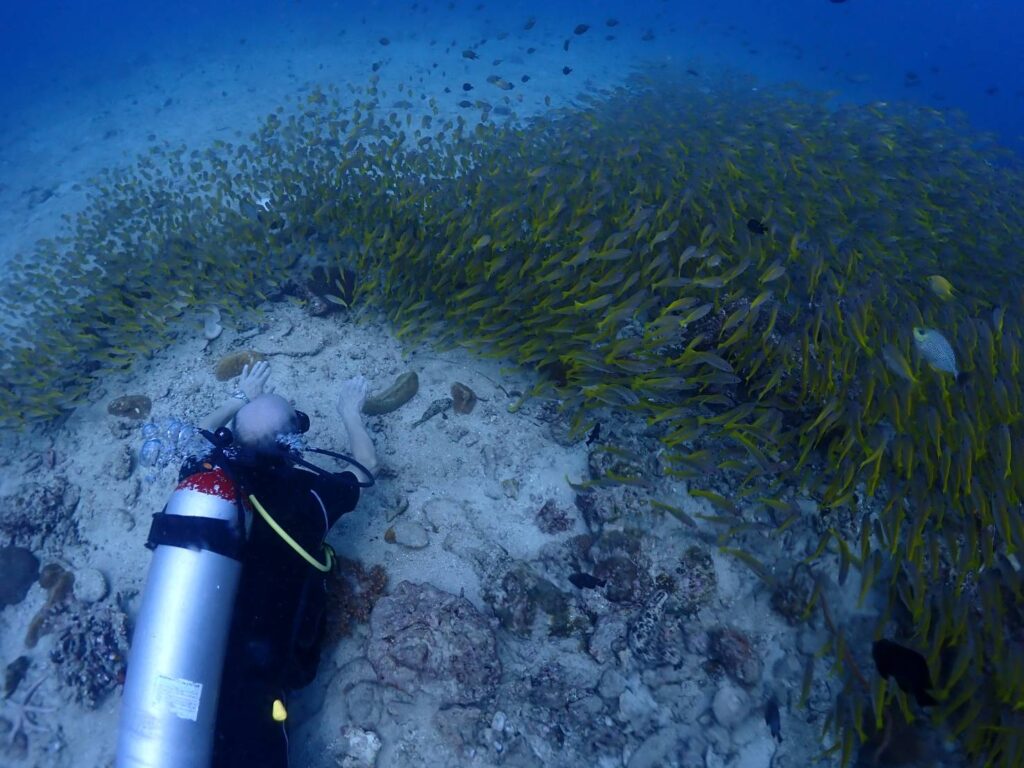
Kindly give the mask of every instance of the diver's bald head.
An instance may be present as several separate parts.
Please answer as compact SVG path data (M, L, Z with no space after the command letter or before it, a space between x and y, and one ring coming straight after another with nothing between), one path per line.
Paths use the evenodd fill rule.
M262 394L252 400L241 408L235 416L235 436L240 444L250 449L263 453L271 453L277 451L277 440L278 436L297 431L298 419L295 411L286 399L277 394Z

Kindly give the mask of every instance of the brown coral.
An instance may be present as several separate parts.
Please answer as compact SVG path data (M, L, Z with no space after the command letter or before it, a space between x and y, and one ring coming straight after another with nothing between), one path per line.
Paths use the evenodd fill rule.
M762 664L749 637L741 631L735 628L722 626L712 629L708 634L708 659L712 667L719 667L735 680L745 686L752 687L760 681L762 672Z
M215 375L218 381L227 381L239 376L246 365L251 366L257 362L265 359L265 356L258 352L251 350L244 350L226 355L220 359L215 370Z
M328 577L325 638L328 643L334 643L345 637L350 636L356 624L365 623L378 599L387 591L388 574L382 565L374 565L367 570L360 561L338 556L335 567Z
M568 511L559 506L554 499L548 499L535 515L535 521L538 528L546 534L556 534L570 530L573 525L573 521Z
M74 608L56 616L53 628L55 640L50 659L63 686L70 691L72 699L90 709L95 709L108 694L124 682L128 649L128 622L123 610L109 602L84 605L77 603Z
M712 600L717 590L717 577L713 561L708 551L699 546L690 546L681 557L678 566L674 569L679 581L677 593L683 612L689 614L695 613Z
M39 584L48 590L47 600L30 622L27 629L25 639L25 646L30 649L34 648L41 637L51 632L54 628L54 621L63 609L66 600L71 595L74 583L74 574L55 563L49 563L42 568L39 577Z

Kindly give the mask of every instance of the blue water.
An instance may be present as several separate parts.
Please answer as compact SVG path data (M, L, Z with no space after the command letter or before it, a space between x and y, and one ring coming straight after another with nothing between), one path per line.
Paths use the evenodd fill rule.
M793 80L858 101L907 99L940 108L964 110L978 129L995 132L1004 144L1024 150L1024 49L1018 37L1024 26L1024 4L1013 0L850 0L838 4L823 0L717 0L713 2L501 2L472 0L362 3L271 0L141 3L112 0L41 0L29 3L4 2L0 15L0 129L18 119L18 113L40 99L56 96L69 105L96 86L111 86L142 64L167 64L198 55L227 56L245 46L269 46L286 37L298 44L344 43L345 35L389 35L398 45L404 36L417 34L466 42L503 31L517 32L528 17L536 16L536 39L562 40L578 22L593 25L586 39L573 40L577 50L602 43L607 16L619 19L615 55L690 58L698 51L705 62L711 57L769 80ZM656 38L645 44L639 38L649 28Z

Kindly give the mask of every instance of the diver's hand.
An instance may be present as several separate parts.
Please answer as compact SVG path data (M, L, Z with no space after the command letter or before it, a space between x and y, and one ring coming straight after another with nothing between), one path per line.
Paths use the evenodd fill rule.
M270 373L269 363L265 361L257 361L250 370L248 365L244 366L238 381L237 388L251 401L265 392L271 392L272 388L266 386Z
M364 376L358 375L343 382L340 386L337 408L341 415L358 415L366 399L368 388L368 383Z

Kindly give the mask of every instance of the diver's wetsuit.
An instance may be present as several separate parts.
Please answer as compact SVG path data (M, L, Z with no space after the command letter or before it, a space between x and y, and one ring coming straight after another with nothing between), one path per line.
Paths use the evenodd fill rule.
M213 768L241 767L282 768L288 765L286 725L273 720L274 699L285 701L285 691L301 688L314 679L319 661L325 594L325 576L298 555L258 514L253 514L220 688ZM322 542L333 523L356 506L359 496L358 478L350 471L323 476L285 464L245 468L231 466L231 476L241 483L246 498L252 493L271 517L314 558L323 562ZM202 458L186 462L181 471L180 480L202 469Z

